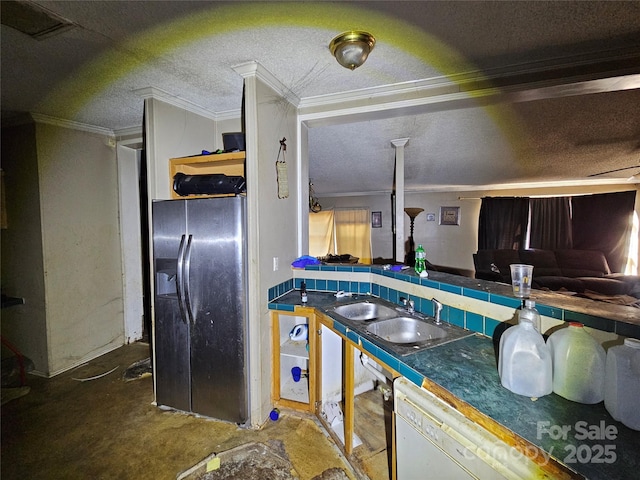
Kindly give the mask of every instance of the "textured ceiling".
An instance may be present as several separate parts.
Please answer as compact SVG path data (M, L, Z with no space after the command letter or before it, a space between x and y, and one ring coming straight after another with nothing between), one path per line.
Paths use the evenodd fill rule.
M483 2L442 1L312 2L100 1L31 1L74 23L75 28L39 41L2 24L1 100L3 123L18 112L32 112L116 130L142 125L142 99L138 91L153 87L214 115L240 111L242 80L232 67L253 60L272 73L301 104L335 98L346 91L356 95L393 85L416 81L457 82L461 73L488 76L508 94L487 101L470 94L466 102L436 101L428 107L391 111L375 116L327 121L309 130L310 176L317 194L389 191L393 181L394 158L393 139L410 138L405 148L407 190L471 189L491 185L551 182L624 181L640 169L640 2ZM334 35L352 28L370 30L378 41L366 64L353 72L340 67L327 50ZM575 82L604 80L604 84L584 83L576 94ZM639 167L594 177L587 176L633 166ZM555 90L535 90L555 84ZM379 102L371 94L369 103Z

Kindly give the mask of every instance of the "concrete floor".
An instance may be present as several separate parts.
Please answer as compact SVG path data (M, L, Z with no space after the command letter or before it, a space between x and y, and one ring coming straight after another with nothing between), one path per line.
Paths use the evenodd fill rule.
M357 477L338 449L313 417L285 411L277 422L267 422L260 430L241 429L235 425L159 409L153 405L153 384L150 376L126 382L122 378L124 372L130 365L150 355L148 344L139 343L122 347L83 366L50 379L28 376L29 394L2 405L1 474L2 480L32 478L61 479L172 479L213 453L219 453L249 442L283 441L287 456L301 479L311 479L332 468L340 468L350 480ZM102 378L88 381L78 381L110 371L114 366L118 369Z

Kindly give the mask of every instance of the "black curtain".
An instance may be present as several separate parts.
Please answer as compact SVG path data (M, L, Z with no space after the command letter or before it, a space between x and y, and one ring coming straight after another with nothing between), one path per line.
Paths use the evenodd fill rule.
M603 252L613 272L623 272L628 255L636 191L622 192L572 197L574 249L599 250Z
M482 201L479 218L478 245L478 250L491 249L513 249L517 250L523 247L523 242L528 220L529 202L529 197L485 197Z
M573 249L572 232L571 207L569 197L553 197L551 198L538 198L530 200L531 213L530 228L530 240L529 244L530 248L552 250Z

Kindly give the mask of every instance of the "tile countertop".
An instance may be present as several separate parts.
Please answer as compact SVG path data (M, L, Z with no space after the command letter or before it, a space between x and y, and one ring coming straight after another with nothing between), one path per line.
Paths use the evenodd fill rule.
M640 325L640 309L630 306L585 298L574 294L551 291L532 289L530 298L536 301L536 304L542 304L558 308L614 320ZM504 283L483 280L438 272L429 272L430 279L459 286L465 288L503 295L507 297L513 297L512 286ZM410 270L409 275L414 275Z
M567 400L553 393L535 400L515 394L501 386L497 368L496 353L491 339L478 335L465 338L406 356L399 357L372 344L372 337L361 337L355 332L350 332L349 338L357 343L361 338L364 349L373 357L380 358L415 383L421 386L423 381L434 383L486 416L543 450L571 469L590 479L635 479L640 468L640 432L629 429L609 415L602 402L594 405L586 405ZM307 305L323 311L339 302L347 303L357 298L338 300L330 293L309 291ZM299 291L293 291L271 302L270 309L290 311L297 305L301 305ZM334 318L335 329L344 331L345 327Z

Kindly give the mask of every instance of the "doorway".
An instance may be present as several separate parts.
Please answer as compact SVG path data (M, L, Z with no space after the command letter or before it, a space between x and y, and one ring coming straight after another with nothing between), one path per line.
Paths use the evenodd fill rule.
M142 340L151 344L151 296L149 250L148 203L146 158L141 137L127 142L118 142L117 153L120 211L120 230L122 259L124 335L126 344Z

